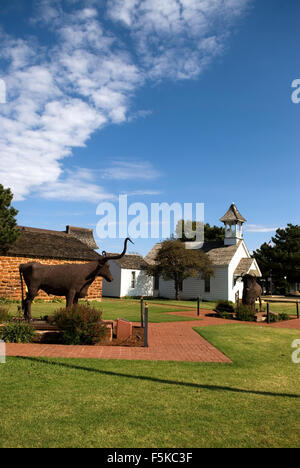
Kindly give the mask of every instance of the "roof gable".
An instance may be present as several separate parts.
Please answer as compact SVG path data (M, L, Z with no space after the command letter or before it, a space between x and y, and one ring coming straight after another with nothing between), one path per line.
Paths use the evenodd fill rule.
M242 258L239 263L234 272L234 276L242 276L249 273L253 275L254 276L261 276L261 273L256 262L254 258Z

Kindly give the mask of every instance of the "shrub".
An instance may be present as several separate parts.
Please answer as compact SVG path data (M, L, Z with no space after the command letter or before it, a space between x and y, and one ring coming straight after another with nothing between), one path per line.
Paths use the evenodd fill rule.
M290 320L290 318L288 314L283 312L284 313L273 314L275 313L270 313L270 323L272 323L282 321Z
M49 320L57 326L62 333L62 339L64 344L75 345L93 345L97 343L105 333L105 325L102 319L102 311L92 307L81 304L78 304L69 309L64 308L54 312L54 315Z
M270 315L269 319L270 323L274 323L279 321L279 319L278 315L274 313L270 313Z
M243 304L239 304L237 309L236 312L236 319L242 321L246 321L251 322L255 321L255 311L252 310L251 306L248 306Z
M0 323L7 322L11 320L11 316L8 309L4 307L0 307Z
M19 303L20 301L18 300L8 299L4 297L0 297L0 304L3 305Z
M219 311L218 316L223 319L233 320L234 318L234 317L233 313L225 312L220 312Z
M1 329L1 339L6 342L13 343L27 343L32 342L36 334L35 330L26 322L10 322Z
M290 320L290 316L287 313L283 312L284 313L279 313L278 316L279 321L283 321Z
M218 302L214 311L217 312L220 316L224 314L226 315L235 313L234 312L234 306L233 302L229 301L218 301Z

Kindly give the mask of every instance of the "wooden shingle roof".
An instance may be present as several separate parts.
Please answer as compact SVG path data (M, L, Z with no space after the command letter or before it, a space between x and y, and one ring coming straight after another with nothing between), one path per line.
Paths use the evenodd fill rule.
M236 252L239 246L242 241L241 241L235 245L224 246L224 242L220 241L206 241L202 246L201 250L208 254L213 266L217 266L228 265ZM160 248L161 244L157 243L151 250L145 258L145 261L149 264L154 264L156 256Z
M246 219L241 215L236 206L233 202L230 207L223 217L219 220L222 222L235 222L237 221L246 222Z
M254 261L254 259L252 258L242 258L239 263L234 272L234 275L237 276L241 276L248 273Z
M18 239L11 247L5 256L13 256L34 258L39 259L39 258L72 260L76 261L77 260L87 261L98 260L100 256L95 250L72 235L65 232L47 230L27 227L19 227L21 233Z
M126 254L125 256L120 259L114 261L120 265L122 269L126 269L139 270L145 269L147 266L147 264L143 258L143 257L137 254Z

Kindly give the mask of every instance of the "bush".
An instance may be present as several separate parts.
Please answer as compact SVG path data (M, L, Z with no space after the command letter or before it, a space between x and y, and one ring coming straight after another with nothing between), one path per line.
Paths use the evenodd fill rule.
M283 312L284 313L279 313L278 316L279 321L283 321L290 320L290 316L287 313Z
M11 322L4 326L1 330L1 339L6 342L13 343L28 343L32 342L36 334L35 330L26 322Z
M284 313L273 314L275 313L270 313L270 323L273 323L283 321L290 320L290 318L288 314L283 312Z
M246 321L251 322L255 321L255 311L252 310L251 306L248 306L243 304L239 304L237 309L236 312L236 319L242 321Z
M279 321L279 319L278 315L274 313L270 313L270 315L269 319L270 323L274 323Z
M214 311L218 313L218 315L222 316L224 314L226 315L235 313L234 312L234 306L233 302L229 301L218 301L218 302Z
M0 307L0 323L7 322L11 320L11 316L8 309L4 307Z
M73 345L93 345L100 341L101 337L105 334L105 325L102 319L102 311L92 307L81 304L78 304L69 309L64 308L54 312L54 315L49 320L57 326L62 333L62 339L64 344Z
M8 299L4 297L0 297L0 305L3 305L19 303L20 301L18 300Z
M225 312L219 312L218 315L220 318L225 319L232 320L234 319L234 315L233 313Z

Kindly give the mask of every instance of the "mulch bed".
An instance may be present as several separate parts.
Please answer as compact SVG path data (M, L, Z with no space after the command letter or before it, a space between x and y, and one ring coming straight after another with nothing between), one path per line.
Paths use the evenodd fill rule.
M44 332L38 335L34 341L35 343L50 344L63 344L61 340L61 335L57 328L53 325L51 325L44 321L36 319L30 324L38 331ZM116 335L113 335L112 341L104 341L102 344L101 342L97 345L104 346L111 346L134 347L144 347L144 329L138 326L132 326L132 336L125 340L116 339Z
M134 326L132 329L132 336L126 340L117 340L117 338L113 338L112 342L104 344L104 345L111 346L140 347L144 347L144 330L143 328Z

